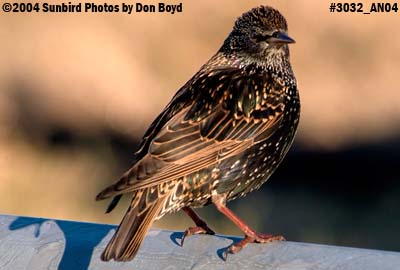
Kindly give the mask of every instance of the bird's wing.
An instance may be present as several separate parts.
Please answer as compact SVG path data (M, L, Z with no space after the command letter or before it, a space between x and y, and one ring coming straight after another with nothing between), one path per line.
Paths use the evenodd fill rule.
M229 68L231 69L215 69L195 76L184 93L200 93L191 100L190 105L182 107L180 111L170 117L164 124L154 123L152 131L148 131L147 142L142 143L142 149L146 148L146 153L131 169L126 172L120 180L100 193L97 198L101 199L167 182L190 174L217 163L222 160L242 153L252 145L269 137L278 129L285 107L281 91L285 86L266 74L261 75L256 72L249 74L246 70ZM176 106L175 98L161 115L165 114L169 107Z

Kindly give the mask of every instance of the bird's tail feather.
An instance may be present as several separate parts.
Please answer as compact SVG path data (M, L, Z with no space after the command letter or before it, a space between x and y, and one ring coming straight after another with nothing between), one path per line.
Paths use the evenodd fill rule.
M149 202L147 194L148 190L146 189L137 191L134 198L122 221L115 234L101 255L101 259L104 261L108 261L112 259L116 261L125 261L132 260L136 254L144 238L160 211L167 197L165 196Z

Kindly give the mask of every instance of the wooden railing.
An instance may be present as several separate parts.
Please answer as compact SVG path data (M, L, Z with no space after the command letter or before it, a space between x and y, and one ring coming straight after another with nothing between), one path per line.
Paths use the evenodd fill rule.
M148 234L139 252L133 261L124 263L110 262L103 262L99 259L101 252L113 233L115 226L109 225L15 216L0 215L0 270L20 270L57 269L61 270L140 269L204 269L208 270L217 269L293 269L366 270L400 270L400 253L374 250L291 242L280 242L262 245L258 244L252 244L243 250L239 254L228 256L227 261L223 261L221 256L224 249L239 238L227 236L212 236L204 235L191 237L185 241L184 247L180 247L178 243L183 232L177 232L153 229Z

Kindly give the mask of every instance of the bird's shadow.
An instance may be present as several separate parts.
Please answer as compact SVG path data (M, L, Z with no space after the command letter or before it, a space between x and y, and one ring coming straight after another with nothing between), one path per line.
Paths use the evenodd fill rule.
M221 248L217 250L217 255L220 259L225 260L224 255L224 253L230 245L237 243L243 239L239 237L228 236L218 235L213 235L213 237L218 237L220 238L232 240L232 243L229 245L225 247ZM170 238L173 243L180 247L181 245L178 239L182 239L184 232L173 232L170 234Z
M225 261L226 259L225 255L224 257L224 252L233 244L235 244L242 240L242 238L229 236L216 236L222 238L232 240L232 243L229 245L225 247L221 248L217 250L217 254L219 258Z
M68 270L72 269L77 270L87 270L89 266L95 248L111 230L116 227L112 225L104 225L100 226L95 224L75 222L70 221L52 220L39 218L23 217L18 217L12 221L8 227L8 229L12 231L22 229L29 226L35 226L34 237L38 238L40 236L43 223L50 221L55 222L64 235L65 241L65 248L60 262L57 270ZM170 235L170 239L175 245L180 246L180 241L177 240L182 238L184 234L183 232L172 232ZM215 235L215 237L232 240L232 244L241 240L241 238L227 236ZM217 250L218 257L224 260L223 253L229 246Z
M177 239L182 239L182 238L184 234L184 232L172 232L170 236L171 241L178 246L182 246L181 245L178 241Z
M53 220L58 226L63 233L65 238L65 249L58 267L58 270L68 270L72 269L77 270L87 270L89 266L94 249L108 233L112 229L116 227L109 225L100 226L93 224L86 223L84 224L77 222ZM41 232L41 227L44 222L51 221L48 219L19 217L9 224L9 230L17 230L33 225L37 228L34 233L34 237L39 237Z

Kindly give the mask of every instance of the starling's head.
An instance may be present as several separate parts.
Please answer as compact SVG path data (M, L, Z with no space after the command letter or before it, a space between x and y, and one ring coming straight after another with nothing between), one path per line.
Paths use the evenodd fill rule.
M267 64L275 65L273 62L279 62L283 59L288 58L289 53L287 44L296 42L287 35L287 24L285 18L277 10L267 6L260 6L249 11L238 18L231 33L225 41L221 49L221 52L231 54L230 53L258 61L272 62Z

